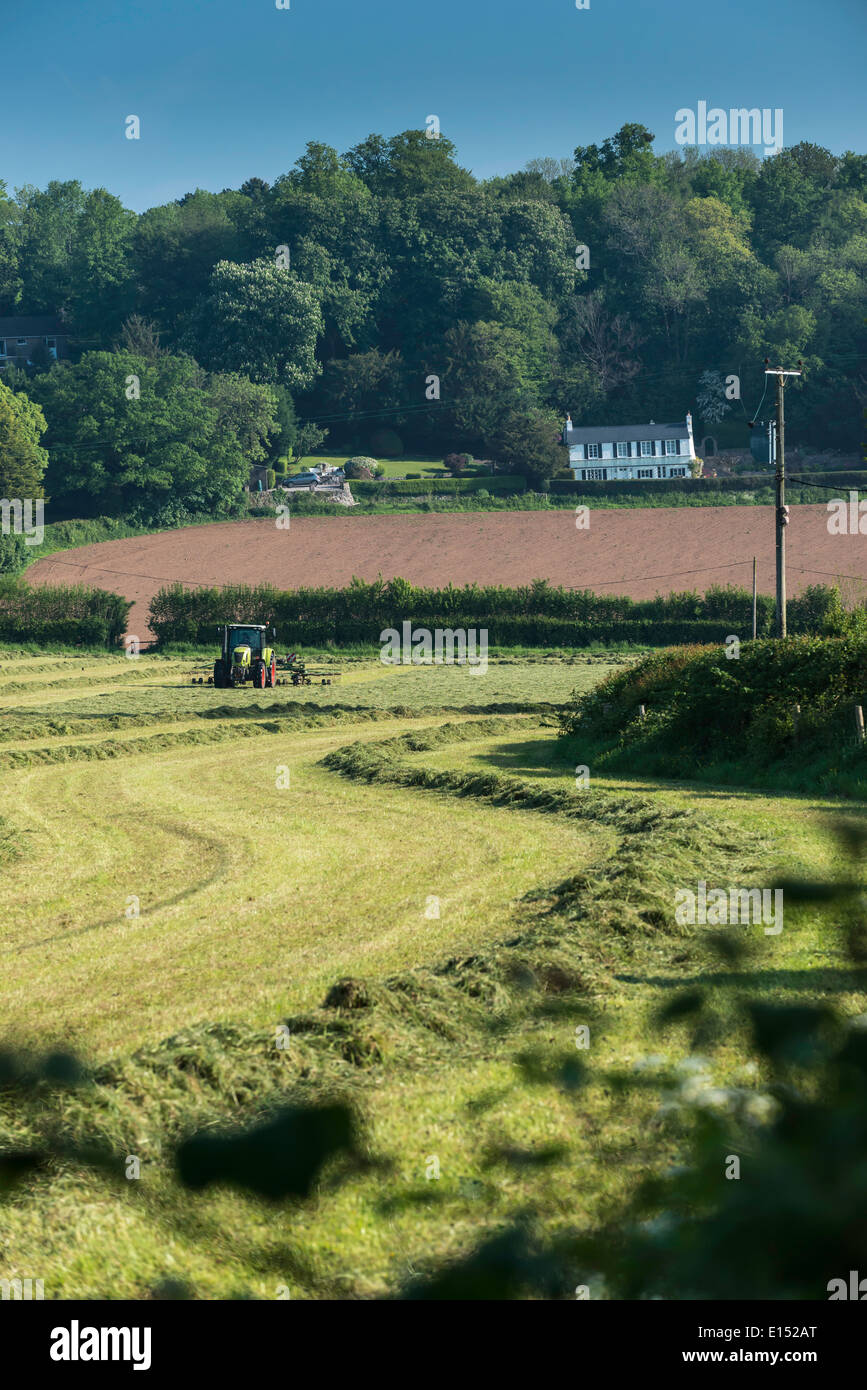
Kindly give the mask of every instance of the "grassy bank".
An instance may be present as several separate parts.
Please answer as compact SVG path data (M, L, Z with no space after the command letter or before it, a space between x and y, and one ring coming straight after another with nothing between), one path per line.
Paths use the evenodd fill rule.
M836 638L799 637L742 644L737 653L718 648L683 648L649 655L628 670L611 676L591 693L579 693L562 716L562 731L576 759L601 771L708 781L865 798L867 794L867 745L857 738L854 706L867 704L867 640L862 635Z

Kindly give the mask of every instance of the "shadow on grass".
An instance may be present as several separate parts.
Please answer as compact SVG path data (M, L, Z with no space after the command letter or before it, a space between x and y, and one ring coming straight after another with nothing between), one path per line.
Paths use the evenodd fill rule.
M867 990L867 967L838 968L819 966L811 969L714 971L701 971L691 976L680 974L676 976L618 973L612 977L622 983L652 986L664 989L680 989L692 987L709 987L754 988L760 991L774 989L797 991L813 990L822 993L844 993Z

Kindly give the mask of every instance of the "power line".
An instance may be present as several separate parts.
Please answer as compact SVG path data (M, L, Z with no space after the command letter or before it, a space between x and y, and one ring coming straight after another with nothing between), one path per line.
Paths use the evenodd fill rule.
M222 589L236 587L240 581L224 583L192 580L112 569L95 563L67 561L59 560L52 556L47 556L44 563L56 563L79 569L92 567L101 573L127 577L150 579L165 584L179 583L199 587L208 587ZM587 581L595 587L603 587L613 584L646 582L652 580L678 577L689 575L713 572L733 568L752 563L751 558L716 566L704 566L693 569L646 576L638 576L602 581Z

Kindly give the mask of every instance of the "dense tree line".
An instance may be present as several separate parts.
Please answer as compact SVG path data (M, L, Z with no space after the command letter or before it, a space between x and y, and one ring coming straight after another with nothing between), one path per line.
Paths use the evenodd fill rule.
M852 451L860 445L867 301L867 157L802 143L762 162L744 148L652 154L650 131L628 124L600 146L578 147L571 161L535 160L522 172L480 182L459 165L452 142L412 130L389 139L374 134L344 154L317 142L273 185L252 177L237 190L197 191L136 216L104 189L85 191L76 180L0 193L0 314L60 313L73 330L76 364L54 367L36 361L37 381L7 369L6 384L39 400L46 416L51 496L110 485L125 503L175 487L202 500L209 488L190 461L217 422L231 420L235 438L209 466L213 494L242 477L250 462L320 440L370 453L464 450L546 477L563 461L553 436L567 409L576 422L682 418L688 408L710 432L744 427L763 390L763 359L805 362L805 382L790 392L787 416L793 442ZM725 379L739 376L744 402L726 400ZM127 401L124 384L133 375L143 383L140 399Z

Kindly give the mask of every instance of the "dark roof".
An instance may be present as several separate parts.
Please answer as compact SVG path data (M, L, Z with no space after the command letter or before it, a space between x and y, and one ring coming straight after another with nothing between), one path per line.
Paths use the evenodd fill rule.
M661 423L637 425L616 425L571 427L564 430L564 440L567 445L595 442L638 442L651 439L675 439L687 437L688 428L685 420L678 423Z
M7 337L18 336L22 337L39 336L68 336L69 331L56 316L24 316L22 317L0 317L0 337Z

